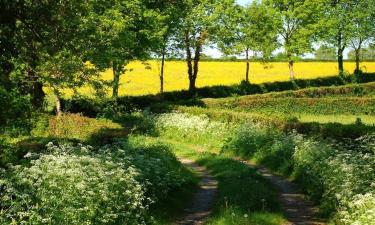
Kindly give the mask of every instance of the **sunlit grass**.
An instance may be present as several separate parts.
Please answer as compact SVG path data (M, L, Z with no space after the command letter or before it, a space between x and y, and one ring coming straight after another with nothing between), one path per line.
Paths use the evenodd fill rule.
M277 225L286 224L286 220L280 210L276 192L254 169L250 168L243 164L223 155L219 155L218 149L213 149L207 148L198 143L187 143L186 141L176 140L179 136L167 138L161 136L157 137L137 137L146 143L159 142L168 144L178 157L191 159L206 167L210 172L219 182L219 192L213 213L208 219L206 224L211 225Z

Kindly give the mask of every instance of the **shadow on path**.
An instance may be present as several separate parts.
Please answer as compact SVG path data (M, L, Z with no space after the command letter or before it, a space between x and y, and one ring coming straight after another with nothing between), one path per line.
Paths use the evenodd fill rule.
M313 203L307 200L303 194L301 194L297 186L284 178L280 176L276 175L272 173L266 168L247 161L240 161L243 163L253 168L257 169L260 174L278 189L280 198L281 205L285 215L291 225L323 225L326 223L317 217L318 208L314 207Z
M179 159L183 164L191 168L202 178L199 184L199 188L193 197L191 206L183 211L185 211L184 216L178 220L177 220L176 224L183 225L198 225L203 224L204 220L211 214L218 188L218 183L207 171L204 167L200 166L192 161L185 159Z

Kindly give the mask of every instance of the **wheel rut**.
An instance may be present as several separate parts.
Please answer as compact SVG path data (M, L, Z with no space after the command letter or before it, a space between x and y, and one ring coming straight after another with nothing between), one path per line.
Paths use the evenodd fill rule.
M266 179L278 189L279 196L284 213L288 220L290 225L322 225L326 224L324 220L320 219L317 215L318 211L318 208L314 206L314 204L306 199L305 195L301 193L296 185L282 177L272 173L266 168L262 166L256 165L250 162L243 161L241 162L255 169Z
M192 203L189 207L184 210L185 212L183 216L177 220L175 224L182 225L199 225L203 224L206 218L211 214L212 210L214 204L218 189L218 183L216 179L212 176L209 173L205 168L197 164L190 160L184 159L179 159L183 164L193 169L198 175L202 177L202 178L199 184L199 188L197 192L193 195Z

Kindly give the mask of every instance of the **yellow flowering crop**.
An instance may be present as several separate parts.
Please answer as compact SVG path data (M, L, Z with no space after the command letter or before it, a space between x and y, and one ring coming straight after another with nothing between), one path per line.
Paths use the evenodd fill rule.
M158 75L160 68L160 62L153 60L146 63L147 64L137 61L131 62L127 67L127 71L121 77L120 95L141 95L158 93L160 88L160 83ZM217 85L229 85L238 83L245 78L245 62L201 62L197 82L198 87ZM265 63L254 62L250 64L250 79L251 83L257 83L279 81L285 81L289 79L288 62L281 62ZM333 62L297 62L295 65L295 75L297 79L308 79L320 77L335 76L338 72L337 63ZM165 91L171 91L184 89L188 88L187 68L185 61L167 61L165 67ZM363 62L360 67L367 72L375 72L375 62ZM355 62L344 62L345 71L352 73L355 68ZM113 77L112 70L108 70L102 74L105 80L112 80ZM88 94L88 89L83 89L84 94Z

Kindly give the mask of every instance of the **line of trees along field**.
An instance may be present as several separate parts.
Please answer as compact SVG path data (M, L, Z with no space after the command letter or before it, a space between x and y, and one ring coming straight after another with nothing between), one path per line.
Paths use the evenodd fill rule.
M225 53L229 55L245 53L246 59L245 78L248 82L251 70L250 61L251 55L266 60L270 58L275 49L282 47L288 59L291 80L294 79L293 65L296 58L306 53L313 52L313 44L325 45L334 48L340 74L344 73L343 53L346 48L351 48L357 63L357 73L360 69L361 50L374 40L375 26L375 2L371 0L273 0L253 1L247 6L238 6L234 0L106 0L69 0L63 1L43 0L5 0L1 2L0 23L0 85L3 90L23 95L31 95L33 106L40 109L44 96L43 87L49 88L56 97L57 114L60 114L60 101L63 89L69 89L75 92L78 88L88 84L97 89L99 94L103 95L102 86L112 85L114 99L118 97L120 76L127 71L126 65L132 60L144 60L156 56L161 59L160 78L160 92L164 91L164 62L166 58L179 54L185 57L188 70L189 90L194 93L199 72L199 64L204 46L215 44ZM109 68L113 68L113 80L109 85L100 79L100 72Z

